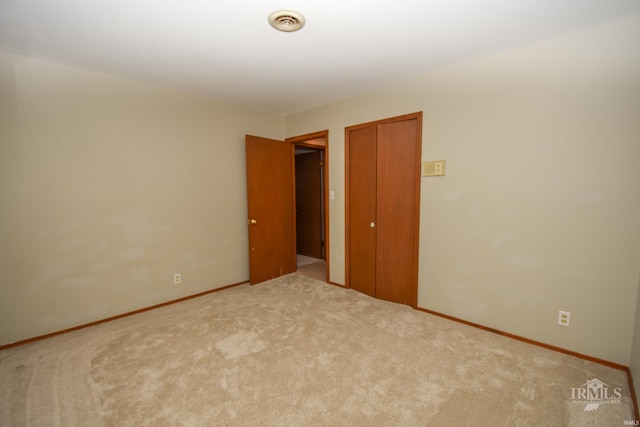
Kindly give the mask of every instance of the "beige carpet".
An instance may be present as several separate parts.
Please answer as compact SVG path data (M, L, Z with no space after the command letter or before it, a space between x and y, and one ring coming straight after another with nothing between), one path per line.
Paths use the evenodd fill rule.
M304 276L312 278L323 282L327 282L326 277L326 262L322 260L318 261L316 260L315 262L307 264L301 265L303 266L298 265L297 270L298 273Z
M310 264L322 261L321 259L300 254L296 254L296 263L298 267L304 266Z
M626 375L620 371L496 335L324 283L296 273L252 287L244 285L50 339L0 352L0 425L5 426L334 426L620 426L633 417ZM585 402L573 402L570 388L579 388L594 378L600 380L612 390L621 388L620 403L601 404L595 411L585 411Z

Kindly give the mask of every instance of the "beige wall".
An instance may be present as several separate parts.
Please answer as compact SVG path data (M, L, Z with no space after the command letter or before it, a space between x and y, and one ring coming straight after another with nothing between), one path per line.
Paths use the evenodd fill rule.
M481 59L403 81L394 85L286 118L287 137L329 128L330 186L337 196L330 204L331 281L344 283L344 128L350 125L423 110L423 160L447 159L447 177L422 178L419 290L419 306L540 341L626 365L630 359L640 258L640 19L632 19ZM571 311L571 328L557 326L557 311Z
M248 279L244 135L248 133L275 138L284 138L283 117L221 105L200 97L15 54L0 51L0 272L0 344L32 337ZM173 272L182 273L182 286L172 285Z

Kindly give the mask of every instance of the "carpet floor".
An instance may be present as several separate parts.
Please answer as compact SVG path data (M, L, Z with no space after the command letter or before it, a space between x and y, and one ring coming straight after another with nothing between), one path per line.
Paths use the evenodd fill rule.
M426 426L617 426L634 417L626 374L621 371L473 328L399 305L375 299L295 273L254 286L242 285L147 312L0 352L0 426ZM590 384L601 384L615 399L590 406L578 396Z
M326 262L322 260L300 266L297 267L297 271L300 275L312 278L323 282L327 282L326 277Z

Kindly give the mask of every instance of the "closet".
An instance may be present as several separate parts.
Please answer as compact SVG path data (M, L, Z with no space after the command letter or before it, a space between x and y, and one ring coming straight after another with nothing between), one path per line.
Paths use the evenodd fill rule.
M422 113L420 112L345 128L346 170L346 227L347 237L346 266L347 286L355 290L377 298L413 306L417 304L418 242Z

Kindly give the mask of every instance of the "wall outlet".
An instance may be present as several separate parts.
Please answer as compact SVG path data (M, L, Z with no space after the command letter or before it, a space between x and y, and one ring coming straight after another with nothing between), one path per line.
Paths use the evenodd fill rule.
M569 327L570 325L570 312L560 310L558 313L558 325Z
M175 285L179 285L181 282L181 274L179 273L175 273L173 276L173 282Z

